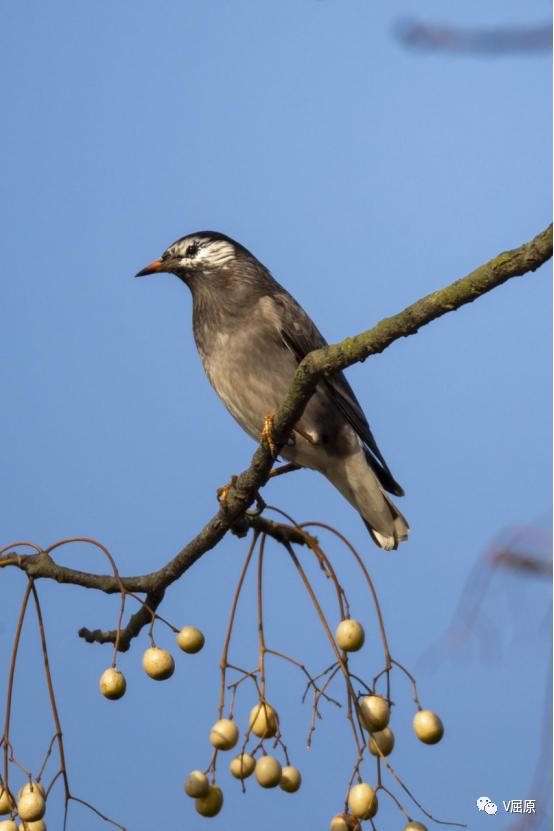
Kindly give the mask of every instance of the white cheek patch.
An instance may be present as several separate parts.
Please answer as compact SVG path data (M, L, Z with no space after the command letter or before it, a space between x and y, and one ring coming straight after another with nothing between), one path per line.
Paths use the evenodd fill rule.
M233 245L223 240L214 241L207 244L192 238L181 244L178 249L169 252L169 253L180 257L180 265L184 267L195 265L206 268L223 266L235 258L235 253ZM186 256L187 249L193 245L197 245L197 252L194 257Z
M221 266L234 259L234 249L232 245L225 241L217 241L200 247L195 260L199 263L206 266Z

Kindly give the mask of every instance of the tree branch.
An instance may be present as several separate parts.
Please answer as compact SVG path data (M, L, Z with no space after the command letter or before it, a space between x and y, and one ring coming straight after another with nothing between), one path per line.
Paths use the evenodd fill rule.
M125 627L118 632L114 630L103 631L98 629L92 631L83 626L77 634L88 643L111 644L118 643L118 651L123 652L128 650L132 639L138 635L144 626L149 625L152 621L152 615L159 606L163 599L165 592L162 588L159 592L153 592L146 594L145 605L141 605L138 611L132 615Z
M398 314L383 320L367 331L308 354L298 366L290 391L274 418L272 435L275 446L282 447L304 410L320 379L330 376L374 354L381 353L396 340L413 335L422 327L443 315L470 303L510 279L536 270L552 257L552 224L532 240L516 249L504 252L457 281L419 300ZM161 598L166 588L179 578L205 553L215 547L229 530L243 536L251 527L263 530L280 541L300 543L299 534L292 527L245 513L257 497L259 488L266 483L274 461L266 440L262 440L252 458L250 466L235 478L219 511L187 545L161 569L142 576L121 577L122 584L128 591L145 593L152 598ZM78 571L59 565L47 554L17 555L12 553L0 559L0 566L11 565L18 567L34 578L45 578L111 593L119 592L119 585L112 575L98 575ZM128 648L129 642L151 618L142 608L130 620L120 647ZM113 640L111 632L91 632L83 628L80 633L88 641Z

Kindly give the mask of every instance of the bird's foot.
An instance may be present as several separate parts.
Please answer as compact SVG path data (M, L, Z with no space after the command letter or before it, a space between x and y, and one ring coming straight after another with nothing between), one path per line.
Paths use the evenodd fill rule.
M269 475L270 478L276 477L286 473L292 472L298 470L302 469L302 466L294 463L288 463L272 469Z
M225 507L227 500L229 491L235 486L238 477L235 475L233 475L228 483L222 487L217 489L217 497L219 502L222 507Z
M279 449L273 440L272 435L273 423L275 413L264 416L264 425L261 434L261 438L265 440L273 457L276 458L278 454Z
M251 508L246 512L248 516L253 517L260 516L267 507L267 505L259 492L257 492L255 498L255 507Z

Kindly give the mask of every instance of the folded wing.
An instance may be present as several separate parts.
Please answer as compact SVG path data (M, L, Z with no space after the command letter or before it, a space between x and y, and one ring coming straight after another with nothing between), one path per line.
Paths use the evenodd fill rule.
M332 377L321 382L326 388L333 403L352 427L363 443L367 462L378 478L382 486L389 492L398 496L405 495L402 487L396 482L376 442L364 413L350 385L341 371ZM278 309L274 319L279 321L279 334L284 344L295 356L298 363L311 351L329 345L305 312L288 293L283 290L270 298Z

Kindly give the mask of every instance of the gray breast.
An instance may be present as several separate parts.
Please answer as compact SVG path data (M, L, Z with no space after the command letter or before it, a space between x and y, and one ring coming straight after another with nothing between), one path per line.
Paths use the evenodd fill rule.
M237 314L218 320L215 326L213 320L201 320L195 328L195 338L204 369L212 385L228 409L242 427L255 438L259 438L265 416L275 411L282 402L290 386L297 364L296 360L279 338L274 323L268 320L258 302L249 309L247 314Z

